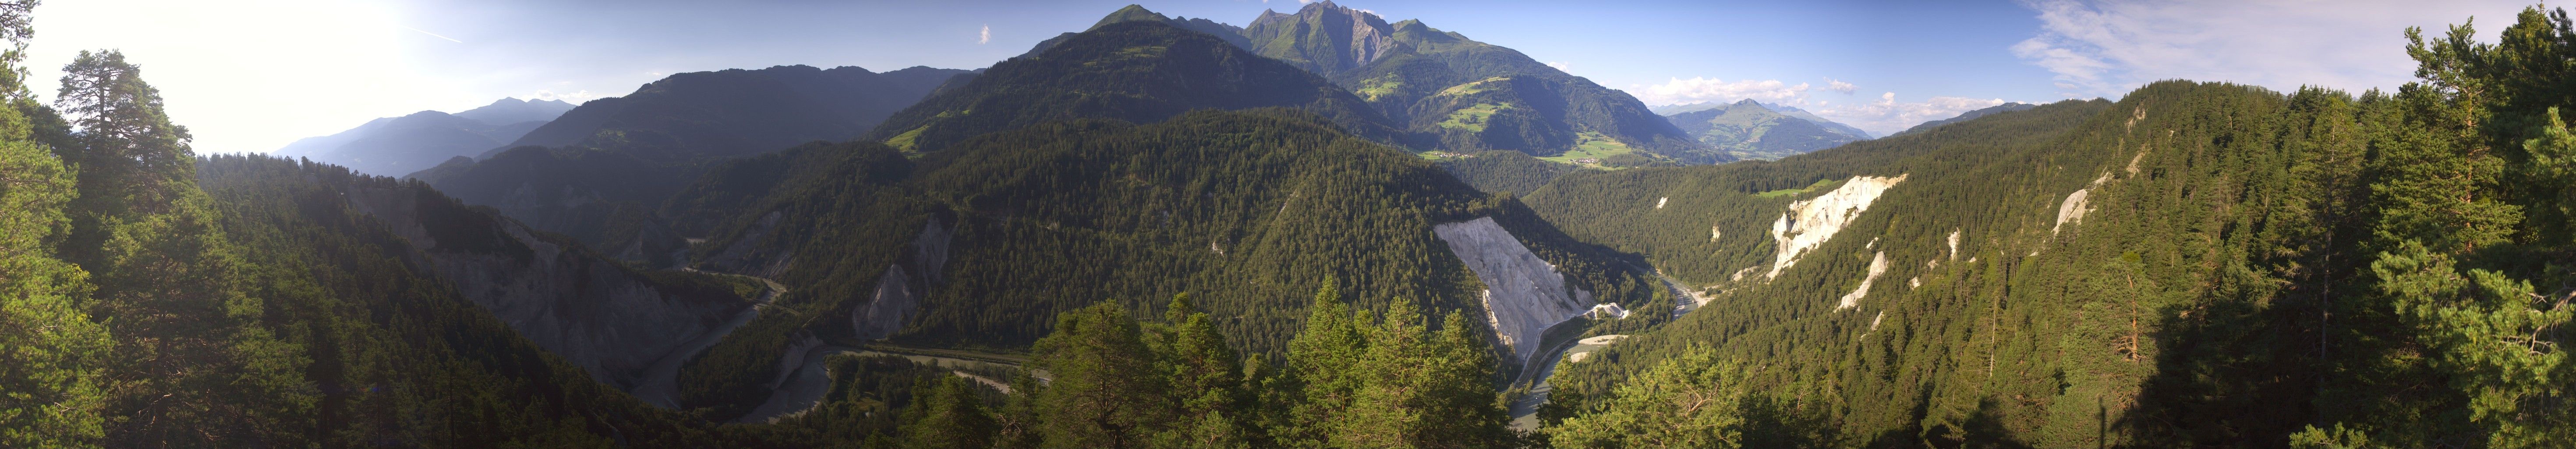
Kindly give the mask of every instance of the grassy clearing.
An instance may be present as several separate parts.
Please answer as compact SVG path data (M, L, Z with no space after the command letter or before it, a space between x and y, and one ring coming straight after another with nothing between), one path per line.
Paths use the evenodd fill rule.
M1540 160L1578 165L1590 168L1607 169L1619 169L1604 165L1603 161L1612 156L1637 153L1636 149L1596 131L1585 131L1578 135L1575 147L1564 153L1554 156L1541 157Z
M1500 111L1515 108L1512 103L1480 103L1475 105L1452 111L1446 119L1438 124L1441 128L1462 130L1470 132L1484 132L1488 118Z
M887 145L908 153L913 152L917 145L918 138L929 125L925 124L900 134L885 141Z
M1403 86L1401 78L1391 75L1383 76L1364 82L1362 86L1352 92L1368 101L1375 102L1382 96L1394 93Z
M1449 87L1441 91L1438 95L1443 96L1463 96L1483 92L1491 87L1487 84L1507 80L1509 76L1497 76L1481 80Z

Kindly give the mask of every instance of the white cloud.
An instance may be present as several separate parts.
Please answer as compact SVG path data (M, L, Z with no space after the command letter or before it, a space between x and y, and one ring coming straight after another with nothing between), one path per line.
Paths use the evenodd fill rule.
M1825 78L1828 82L1826 89L1840 93L1849 94L1856 92L1857 86L1851 83L1830 78Z
M2445 27L2478 16L2488 35L2510 22L2525 0L2462 0L2434 2L2415 0L2023 0L2024 5L2037 13L2041 26L2035 35L2008 48L2017 57L2054 73L2060 94L2070 97L2117 96L2151 81L2166 79L2237 82L2288 91L2307 84L2354 90L2391 88L2412 80L2415 64L2404 54L2403 30L2412 25L2438 36Z
M1545 65L1555 68L1561 71L1570 71L1570 64L1565 62L1555 62L1546 62Z
M2004 104L2006 100L1953 97L1932 97L1920 102L1898 102L1893 92L1882 93L1877 102L1831 106L1823 102L1811 112L1831 120L1860 128L1875 135L1883 136L1907 129L1926 121L1950 118L1964 112Z
M990 26L988 24L982 26L979 35L978 44L985 44L989 43L991 36Z
M1655 105L1679 104L1705 102L1733 102L1748 98L1769 103L1804 105L1811 85L1806 83L1790 84L1776 80L1740 80L1729 82L1713 78L1694 77L1690 79L1670 78L1667 83L1649 86L1633 85L1627 90L1646 104Z

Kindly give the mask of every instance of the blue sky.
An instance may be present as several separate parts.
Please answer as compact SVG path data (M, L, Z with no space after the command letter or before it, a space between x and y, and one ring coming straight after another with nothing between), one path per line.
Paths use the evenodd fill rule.
M670 73L779 65L856 66L882 71L918 65L974 69L1020 53L1039 40L1084 27L1133 0L945 1L272 0L256 2L177 0L55 0L38 7L30 59L40 96L50 97L59 66L80 49L122 48L163 91L174 119L193 128L199 152L264 152L303 137L334 133L371 119L423 110L460 111L501 97L587 99L621 95ZM2526 4L2514 1L2302 0L1702 1L1352 1L1341 3L1397 21L1408 19L1515 49L1611 88L1625 89L1651 105L1750 98L1794 105L1879 134L2005 101L2046 102L2069 98L2116 97L2144 82L2172 78L2241 82L2285 90L2312 83L2348 89L2391 88L2412 78L2401 35L2404 26L2442 27L2476 15L2490 34ZM1243 25L1265 9L1294 12L1297 0L1144 1L1156 12Z

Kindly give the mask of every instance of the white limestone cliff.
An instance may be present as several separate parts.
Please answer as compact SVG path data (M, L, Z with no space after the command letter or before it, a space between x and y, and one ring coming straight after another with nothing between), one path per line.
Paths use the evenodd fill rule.
M1787 211L1772 226L1772 235L1778 244L1772 268L1766 277L1775 278L1785 269L1795 264L1804 253L1824 243L1867 210L1879 196L1908 177L1902 174L1895 177L1855 176L1841 186L1823 195L1807 200L1792 202Z
M1859 286L1851 292L1841 297L1837 306L1837 310L1847 309L1857 306L1860 300L1864 298L1877 279L1887 271L1888 264L1886 252L1877 252L1867 270L1867 275Z

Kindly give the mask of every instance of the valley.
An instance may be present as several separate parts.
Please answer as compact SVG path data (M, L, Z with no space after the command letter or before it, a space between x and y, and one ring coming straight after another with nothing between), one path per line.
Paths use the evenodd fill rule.
M2576 28L2562 11L2529 5L2497 32L2400 28L2415 76L2392 89L2183 80L2053 82L2063 101L1918 96L1915 81L1706 79L1631 85L1633 67L1702 67L1705 52L1764 71L1813 69L1744 55L1876 55L1796 51L1873 33L1682 46L1683 38L1617 44L1666 51L1567 54L1624 28L1673 28L1660 9L1591 4L1636 23L1522 30L1530 13L1369 5L1427 17L1399 20L1329 0L1230 22L1124 7L1010 5L1026 16L1084 7L1078 20L947 23L953 5L721 5L687 18L717 23L773 8L886 13L829 27L684 27L641 48L626 30L522 28L517 36L583 35L688 62L701 40L849 34L850 42L725 46L729 57L876 61L901 55L977 68L774 65L664 73L618 96L561 94L573 81L453 113L417 107L257 154L213 151L231 129L195 134L168 105L207 82L192 78L155 88L121 50L80 51L48 99L25 79L35 2L1 5L0 125L0 420L0 447L1192 448L2055 447L2539 448L2576 446L2576 331L2576 138L2559 111L2576 97ZM534 45L478 27L447 36L400 26L477 53ZM2001 51L2032 60L2079 38L2046 34ZM1156 5L1170 11L1250 11L1248 5ZM529 65L453 82L510 81ZM557 54L568 65L642 64ZM691 6L633 5L635 18Z

